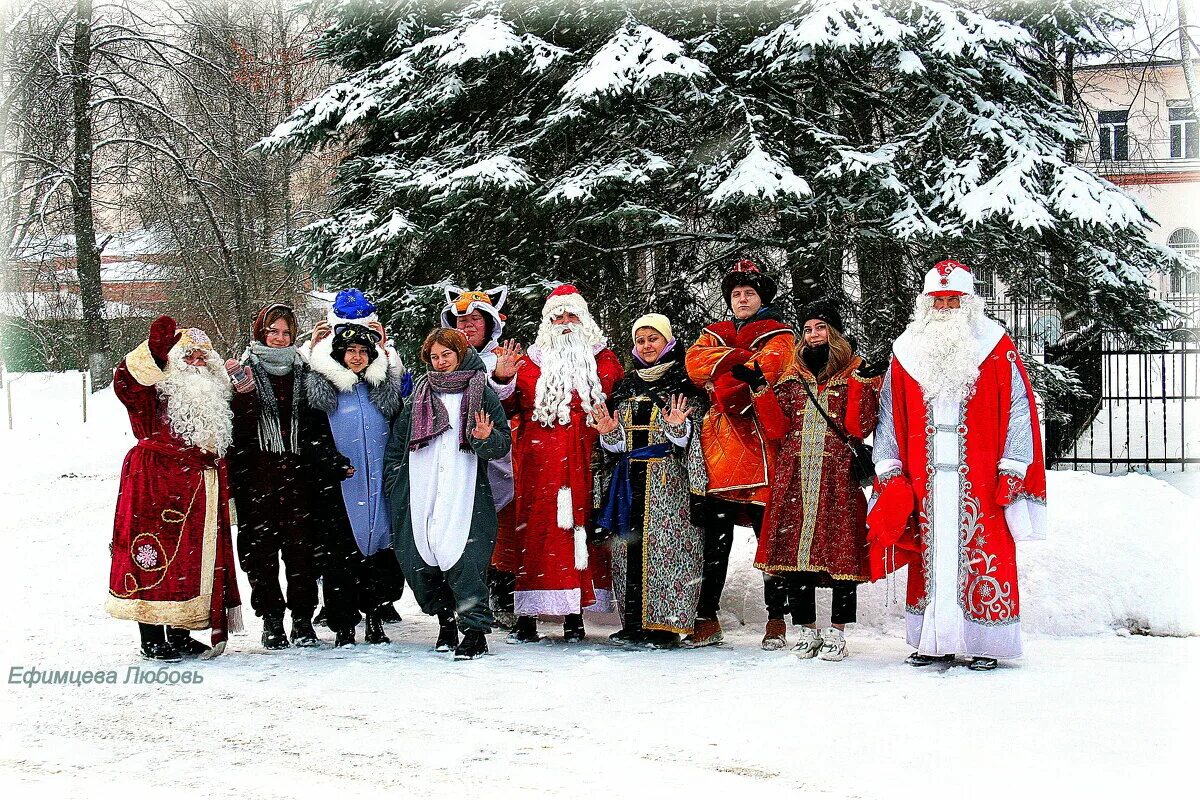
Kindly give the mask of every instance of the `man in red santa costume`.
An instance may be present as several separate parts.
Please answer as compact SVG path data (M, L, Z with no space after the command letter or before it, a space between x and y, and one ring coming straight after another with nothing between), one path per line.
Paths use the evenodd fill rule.
M907 642L916 649L907 661L916 667L964 656L975 670L993 670L998 660L1022 655L1015 542L1046 537L1046 479L1035 398L1016 346L999 323L987 317L968 268L957 261L942 261L927 273L911 324L893 345L893 357L880 392L880 419L873 438L878 494L868 518L873 578L904 564L909 564L906 608Z
M228 486L224 456L232 440L231 384L223 362L202 330L177 328L172 318L162 315L151 324L149 338L124 358L114 373L113 390L126 407L137 443L123 462L112 542L109 594L105 609L114 617L139 622L144 658L177 662L182 655L216 656L223 652L228 633L242 628L230 531ZM188 631L211 629L211 647L191 638Z
M598 552L589 553L587 531L593 510L591 458L597 438L592 413L625 372L592 317L585 300L573 285L560 285L545 301L537 340L517 365L515 377L509 377L514 352L501 352L492 380L515 385L504 401L507 413L518 418L514 455L516 531L521 540L514 596L517 625L510 642L538 642L537 615L565 615L564 632L567 641L579 641L585 637L581 610L609 611L612 607L606 564Z

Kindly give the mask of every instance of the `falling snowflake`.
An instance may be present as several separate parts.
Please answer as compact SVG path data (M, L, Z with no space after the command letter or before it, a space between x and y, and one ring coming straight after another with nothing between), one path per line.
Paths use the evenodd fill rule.
M144 569L150 569L158 565L158 555L156 549L152 546L148 544L143 544L138 548L134 559L137 564Z

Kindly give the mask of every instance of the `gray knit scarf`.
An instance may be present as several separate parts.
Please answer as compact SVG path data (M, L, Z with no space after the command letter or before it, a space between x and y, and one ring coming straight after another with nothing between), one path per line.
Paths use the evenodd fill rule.
M261 451L273 453L298 453L299 408L302 397L302 370L298 368L301 363L293 346L282 348L273 348L256 341L251 343L248 354L248 362L251 367L260 406L258 425L258 442ZM290 430L288 443L283 442L279 407L268 375L282 376L290 373L293 377Z
M469 437L474 425L474 414L482 408L483 395L487 380L486 368L475 349L469 348L458 370L444 373L431 370L417 383L412 396L410 451L415 451L425 446L436 437L450 428L447 408L437 395L449 393L465 393L464 401L461 405L459 433L459 449L471 453Z

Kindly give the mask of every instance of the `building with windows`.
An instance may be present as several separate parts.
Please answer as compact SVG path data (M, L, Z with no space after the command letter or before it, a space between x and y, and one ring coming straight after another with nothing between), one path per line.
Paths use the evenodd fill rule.
M1090 134L1088 147L1075 155L1081 164L1136 196L1159 224L1150 233L1151 240L1169 246L1200 260L1200 123L1189 96L1180 59L1128 63L1089 65L1077 68L1074 73L1080 113ZM1156 288L1162 297L1186 305L1200 299L1200 272L1156 276ZM1200 73L1200 60L1192 61Z

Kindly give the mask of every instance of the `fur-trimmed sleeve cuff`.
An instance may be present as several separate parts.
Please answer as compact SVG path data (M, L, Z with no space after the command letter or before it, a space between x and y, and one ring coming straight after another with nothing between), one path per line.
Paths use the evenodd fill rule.
M396 350L391 344L384 345L384 351L387 358L388 368L389 374L399 380L404 375L405 369L402 359Z
M489 374L488 382L490 386L496 393L498 397L501 401L509 399L514 394L516 386L515 376L506 383L497 383Z
M153 386L166 378L166 372L159 368L149 348L148 340L143 342L125 357L125 363L129 372L140 385L147 386Z

